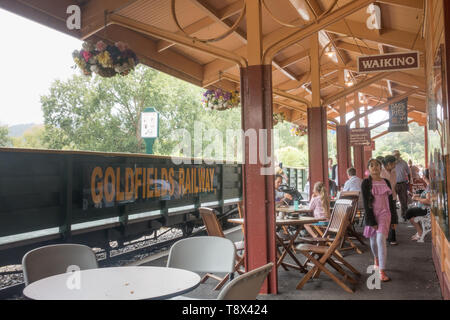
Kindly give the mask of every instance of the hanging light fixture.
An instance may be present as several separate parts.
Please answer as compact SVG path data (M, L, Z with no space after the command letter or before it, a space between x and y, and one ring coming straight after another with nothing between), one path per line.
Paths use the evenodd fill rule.
M350 72L346 69L344 69L344 73L345 85L348 87L350 87L354 85L354 82L350 75Z
M329 57L331 58L335 55L335 51L331 50L329 47L327 47L326 52L325 54Z

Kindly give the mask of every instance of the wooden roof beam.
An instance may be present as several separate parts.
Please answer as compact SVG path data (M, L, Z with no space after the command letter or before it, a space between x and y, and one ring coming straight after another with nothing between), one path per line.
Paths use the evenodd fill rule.
M383 109L387 107L391 104L399 101L407 97L416 91L416 89L414 89L402 95L397 96L393 98L382 104L372 108L363 113L358 114L360 115L355 116L347 121L348 126L349 125L354 121L358 119L360 119L376 111Z
M397 6L412 8L420 10L423 10L424 8L424 1L422 0L377 0L377 2L381 3L385 3L390 5Z
M324 104L329 104L356 91L360 91L360 89L361 89L372 84L373 83L378 81L386 77L386 75L391 73L393 72L384 72L376 75L362 82L360 82L332 96L326 97L324 99Z
M206 0L190 0L190 2L191 2L206 13L209 17L213 19L215 23L217 23L227 29L228 29L233 26L233 22L230 21L232 20L226 19L221 19L220 15L219 10L217 10ZM246 31L244 31L238 27L233 33L233 34L237 35L240 40L244 43L247 43L247 36L245 32Z
M132 47L134 52L138 55L141 62L151 67L161 71L199 86L203 85L202 84L203 69L201 65L193 61L178 53L172 51L168 51L161 54L156 50L156 43L148 38L137 32L124 28L124 27L112 25L110 27L112 32L107 32L108 38L107 40L115 42L123 39L127 39L127 43Z
M416 87L422 91L426 91L426 81L425 77L418 76L409 74L404 72L397 72L386 76L386 79L403 84L407 86Z
M301 30L285 27L281 27L267 34L263 38L263 50L267 51L271 46L274 51L274 55L278 53L278 46L274 46L280 39L284 39L283 45L285 41L294 43L302 40L323 28L323 26L333 22L364 7L366 5L370 4L371 0L356 0L352 3L348 4L323 18L320 23L311 23ZM230 63L222 64L217 59L203 66L204 68L204 79L208 81L217 77L220 70L223 72L236 65ZM245 56L247 51L246 45L235 50L234 54ZM297 24L304 22L302 19L298 18L288 23ZM272 61L272 56L266 58ZM269 51L268 54L272 54Z
M105 0L103 1L89 1L81 7L82 24L81 33L81 40L85 40L99 31L105 28L105 11L109 13L116 13L120 10L126 7L137 0Z
M391 85L391 81L388 79L384 80L386 81L388 92L390 97L394 96L393 95L392 87ZM380 54L384 54L388 52L385 49L383 44L378 44L379 52Z
M309 50L304 50L300 52L291 56L288 58L279 61L279 65L281 68L285 68L304 59L309 57Z
M364 23L354 21L346 19L346 23L342 20L327 26L324 29L330 32L350 36L354 35L355 37L384 44L391 46L409 50L415 50L422 52L425 52L425 43L423 39L416 39L416 34L404 31L391 29L383 29L382 35L377 34L377 32L373 30L369 30ZM411 48L414 42L414 47L411 49Z
M238 0L227 6L219 10L213 10L217 14L217 18L222 21L227 19L232 16L238 14L242 10L243 6L243 0ZM184 28L185 33L189 35L193 34L208 27L217 21L209 15L189 25ZM157 48L159 52L161 52L169 48L175 44L164 40L160 40L157 44ZM180 31L178 31L177 34L184 34Z
M234 23L227 19L221 19L219 10L217 10L211 6L211 4L206 0L189 0L201 9L217 23L228 29L232 27ZM279 62L274 59L272 65L281 72L287 77L292 80L297 80L297 76L293 73L285 69L280 66ZM238 36L243 43L247 44L247 36L246 32L242 30L239 27L232 33Z
M390 131L386 130L377 135L373 137L370 138L373 140L375 140L389 133L391 133ZM415 122L415 120L409 120L408 123L409 124L413 122Z
M408 98L408 105L414 106L416 110L420 112L426 112L426 104L425 100L416 98L412 96L413 94L417 92L418 89L415 89L415 92L409 95ZM380 86L378 86L375 84L372 85L364 88L359 91L363 93L372 96L379 99L380 95L380 89L379 91ZM407 92L411 92L409 91L404 91ZM408 89L411 90L411 88Z
M341 40L336 41L336 46L341 49L345 50L349 52L354 53L361 55L374 55L379 54L379 51L371 48L367 48L366 46L362 45L357 45L348 43Z
M334 39L334 35L331 34L325 31L325 33L331 43L331 47L334 48L336 55L338 59L342 65L346 65L349 61L349 57L337 47L336 46ZM320 5L316 0L306 0L309 6L316 18L320 17L324 12L324 11Z

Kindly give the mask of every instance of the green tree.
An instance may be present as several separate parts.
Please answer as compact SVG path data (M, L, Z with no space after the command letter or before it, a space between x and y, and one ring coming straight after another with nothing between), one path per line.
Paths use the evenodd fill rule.
M45 127L43 126L34 126L29 129L20 137L16 137L12 138L13 147L44 149L48 147L44 141Z
M276 152L277 160L283 163L283 166L292 167L304 167L308 166L307 157L307 153L303 152L300 150L294 147L287 146L279 149Z
M9 147L11 144L11 140L8 136L8 127L6 126L0 126L0 147Z
M424 139L424 128L415 123L410 123L408 132L391 132L377 139L375 143L376 150L373 153L374 156L385 156L392 153L393 150L400 150L402 157L407 162L410 158L415 163L424 164L425 160ZM386 130L386 128L380 129L375 132L372 132L372 136L376 135L379 132Z
M203 108L200 102L203 89L144 66L139 66L126 77L103 78L99 77L87 78L83 76L75 76L64 82L55 80L48 95L41 97L42 106L45 122L44 141L49 148L102 151L109 152L126 152L139 153L145 151L145 145L140 137L140 119L142 111L147 107L154 107L160 113L160 137L156 140L153 150L155 154L166 155L171 155L178 142L177 137L174 133L178 129L186 129L191 135L191 142L194 143L194 126L198 123L203 123L206 129L214 128L224 133L226 129L240 128L240 110L236 109L224 111L208 111ZM209 141L204 141L205 146Z

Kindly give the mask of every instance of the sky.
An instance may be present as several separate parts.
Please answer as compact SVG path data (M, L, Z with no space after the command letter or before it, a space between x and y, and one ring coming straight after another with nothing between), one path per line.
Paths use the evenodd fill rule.
M33 123L40 124L44 123L40 102L40 96L47 94L52 83L56 79L65 80L73 74L80 74L79 70L70 68L74 65L72 58L72 51L81 48L82 41L4 10L0 9L0 95L0 125L12 126L18 124Z

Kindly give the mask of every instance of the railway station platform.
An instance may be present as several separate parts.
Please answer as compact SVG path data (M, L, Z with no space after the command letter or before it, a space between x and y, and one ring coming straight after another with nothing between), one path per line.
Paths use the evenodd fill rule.
M370 274L366 273L367 268L372 261L372 255L369 248L364 248L363 254L358 254L354 251L343 252L345 259L355 267L362 275L359 280L354 293L347 293L328 277L322 275L317 279L309 280L302 290L296 290L296 286L303 274L295 270L285 271L281 267L278 271L279 294L259 295L258 300L442 300L438 277L434 268L431 253L431 236L427 235L424 243L418 243L409 239L415 233L408 223L400 222L397 231L398 245L394 246L388 244L388 266L386 272L391 277L392 281L381 284L381 289L370 289L365 285ZM212 279L208 280L186 296L205 299L215 299L219 292L212 289L218 283ZM163 255L158 259L145 262L141 265L156 266L165 266L167 259L167 255ZM232 229L226 236L232 240L237 241L242 239L241 229L237 227Z

